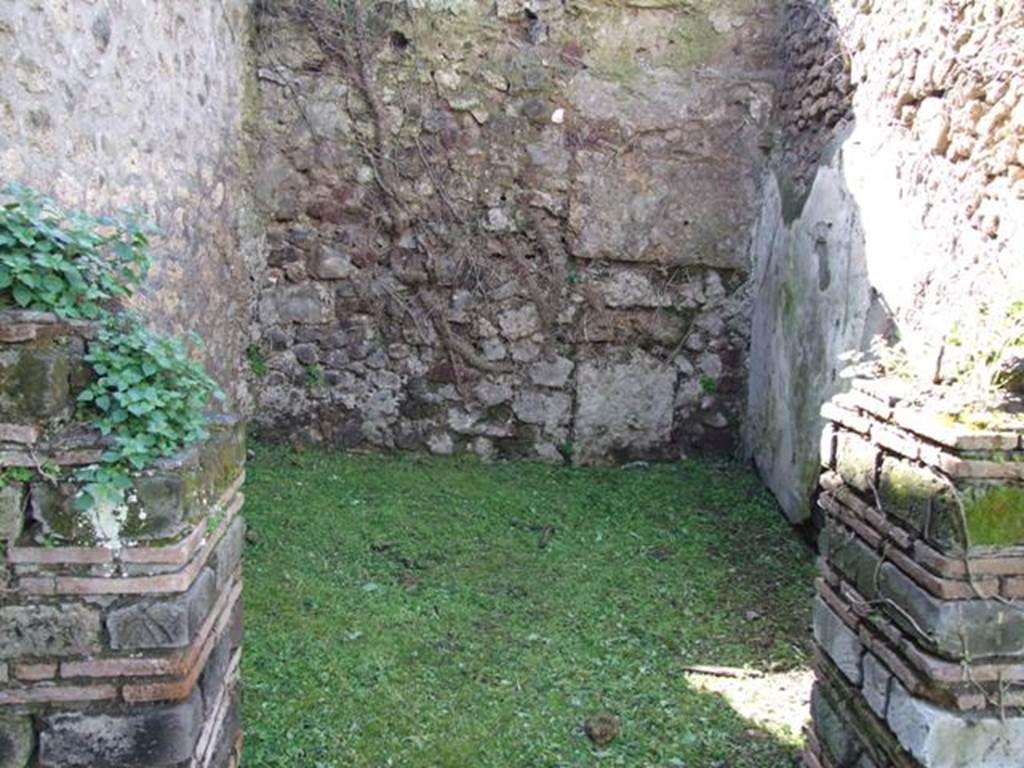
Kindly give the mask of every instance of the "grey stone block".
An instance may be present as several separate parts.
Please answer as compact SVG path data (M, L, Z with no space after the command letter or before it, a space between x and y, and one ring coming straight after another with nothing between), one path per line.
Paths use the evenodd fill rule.
M880 559L878 554L865 545L861 540L839 529L830 522L824 530L820 540L823 556L842 574L851 582L865 599L872 599L877 595Z
M887 562L880 571L881 594L897 605L900 610L887 610L892 618L903 623L910 630L915 629L905 617L909 616L915 625L926 633L927 638L920 638L932 646L939 654L955 660L1024 655L1024 614L1013 607L993 600L948 601L934 597L892 564Z
M219 736L215 745L213 746L209 765L214 766L227 766L231 754L234 748L237 735L241 727L241 717L239 695L239 690L237 686L229 693L230 697L224 714Z
M116 650L135 649L178 648L187 646L196 635L214 601L216 594L215 574L208 568L202 572L188 592L178 598L160 601L146 600L115 609L108 614L106 623L112 648Z
M241 517L237 517L218 545L216 556L217 590L223 589L240 562L244 547L245 525L244 521Z
M635 350L620 357L582 363L578 369L575 430L578 451L573 460L584 463L603 459L610 455L645 455L646 451L665 446L671 439L675 390L677 381L676 371L670 366L641 350Z
M868 653L864 656L862 665L863 681L862 691L865 699L873 711L883 719L885 718L889 692L889 685L892 675L884 665L872 654Z
M322 246L312 264L314 275L321 279L334 280L349 278L356 270L349 255L330 247Z
M559 388L564 387L574 368L574 363L566 358L558 356L550 360L542 360L532 365L529 372L530 378L533 383L540 386Z
M73 712L50 715L43 718L40 737L39 768L96 768L100 766L117 766L121 768L158 768L175 765L192 757L199 735L203 719L203 708L200 694L197 690L185 701L170 705L161 705L123 712L97 713Z
M836 450L836 470L846 483L866 493L872 493L877 484L876 473L879 453L877 448L867 441L854 434L846 432L841 432L837 435Z
M34 731L31 717L26 715L2 715L0 719L0 768L27 768L34 748Z
M1021 765L1024 752L1024 717L977 717L943 709L923 700L913 697L902 685L893 681L887 722L903 747L909 752L926 768L1010 768Z
M24 512L24 486L20 483L14 483L0 489L0 542L14 540L19 536L23 528Z
M212 608L218 594L216 575L212 568L206 567L185 596L185 601L187 609L190 633L190 637L195 637Z
M199 684L207 712L212 711L215 701L223 686L225 677L231 657L231 639L228 633L224 633L219 639L209 657L200 677Z
M46 482L35 482L30 485L29 500L29 509L31 518L40 524L44 533L57 537L66 542L89 546L96 543L97 536L93 525L87 516L75 513L73 509L74 494L78 491L71 483L61 483L56 487Z
M175 475L151 475L138 478L134 485L138 501L132 504L129 512L128 521L123 530L123 535L130 539L141 540L151 540L171 538L181 532L184 527L186 514L186 503L183 477Z
M182 601L170 601L154 602L146 601L112 611L107 619L107 625L111 640L111 647L116 650L147 648L171 648L187 646L189 639L187 613Z
M863 654L863 646L854 632L845 625L842 621L821 599L817 597L814 609L813 626L815 639L822 649L849 680L855 685L860 685L862 677L861 668L861 658Z
M933 470L890 457L886 457L881 464L879 484L879 495L885 512L898 518L919 532L923 532L926 528L934 500L946 491L946 485Z
M859 750L858 740L839 712L838 713L818 683L812 689L811 710L815 730L829 755L833 764L840 767L852 766L857 758Z
M554 430L568 423L571 417L572 400L567 394L560 392L547 393L538 391L529 390L518 393L515 397L512 404L513 411L518 418L525 423L543 426L549 430Z
M20 656L63 656L86 655L96 652L100 643L101 625L99 611L80 605L53 606L49 605L9 606L0 608L0 658L16 658Z
M230 642L232 649L238 648L242 644L244 633L244 611L243 600L239 599L235 604L232 610L227 629L227 633L230 638Z
M22 423L41 422L70 415L73 405L70 388L70 376L71 362L67 349L57 346L43 347L25 346L0 351L0 411L7 421Z
M321 286L312 284L284 285L267 292L261 302L260 310L261 318L265 323L282 323L293 322L303 324L321 324L329 321L334 313L334 293Z

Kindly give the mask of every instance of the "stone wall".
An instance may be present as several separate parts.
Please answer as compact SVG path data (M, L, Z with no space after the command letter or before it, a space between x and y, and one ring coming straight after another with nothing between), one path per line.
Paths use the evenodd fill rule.
M840 353L866 350L875 334L901 341L909 354L909 366L926 381L948 377L998 318L1000 301L1024 295L1013 243L1024 234L1024 84L1024 11L1019 4L988 0L792 3L786 24L787 81L780 110L780 140L774 170L766 184L753 247L754 299L747 446L792 521L807 519L817 481L816 447L823 423L817 411L826 400L849 385L840 378Z
M813 724L806 759L811 768L925 767L930 768L1002 768L1019 763L1024 750L1024 698L1021 694L1024 648L1024 432L979 432L913 404L905 387L879 381L858 381L851 392L836 397L822 410L827 425L821 445L824 490L818 502L827 518L820 546L823 576L819 579L814 618L818 679L812 699Z
M245 453L241 424L223 417L214 423L208 441L151 467L135 479L126 510L108 510L98 504L85 513L72 508L78 488L69 476L74 467L97 462L105 446L100 434L73 421L75 399L88 378L82 359L96 327L89 323L64 323L45 313L0 313L0 636L0 765L4 768L155 768L177 766L225 768L238 765L240 731L237 677L241 638L242 469Z
M207 341L207 366L236 401L244 400L244 378L236 375L248 338L250 282L239 248L238 219L246 213L239 161L250 7L248 0L155 0L146 3L103 0L30 0L0 3L0 54L5 74L0 80L0 185L14 180L29 185L67 205L96 214L123 207L140 207L163 231L153 240L155 264L142 301L151 317L169 331L196 330Z
M259 279L258 339L249 354L259 389L256 421L262 433L350 447L408 448L592 460L679 456L684 450L732 448L743 413L749 321L747 295L749 241L771 135L780 8L773 0L653 3L449 2L397 5L342 3L343 12L325 12L326 3L266 3L258 36L260 110L254 152L256 198L268 223L267 261Z

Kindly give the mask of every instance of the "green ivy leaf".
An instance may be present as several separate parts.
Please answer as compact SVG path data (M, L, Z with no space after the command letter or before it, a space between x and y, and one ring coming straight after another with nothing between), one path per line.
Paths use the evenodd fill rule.
M17 305L24 308L30 304L32 300L32 294L30 290L23 285L19 284L14 286L12 290L13 297Z

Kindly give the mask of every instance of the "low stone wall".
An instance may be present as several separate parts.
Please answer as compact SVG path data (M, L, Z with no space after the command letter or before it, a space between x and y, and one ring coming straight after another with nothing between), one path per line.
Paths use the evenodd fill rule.
M74 423L74 399L88 373L81 361L94 329L91 324L62 322L42 313L0 313L0 485L0 540L5 546L0 585L0 767L38 768L198 766L216 768L238 765L240 736L237 684L242 622L240 563L245 527L241 517L244 445L241 423L224 417L212 425L210 439L145 471L135 482L127 515L115 524L101 514L81 513L71 507L77 488L64 476L68 469L96 461L103 448L98 435Z
M823 491L818 502L827 519L821 541L822 567L814 618L818 678L812 701L813 724L806 759L811 768L893 766L1001 768L1018 764L1024 751L1024 504L1024 435L1016 432L978 432L905 404L894 386L860 380L850 393L833 398L821 411L828 424L822 441Z

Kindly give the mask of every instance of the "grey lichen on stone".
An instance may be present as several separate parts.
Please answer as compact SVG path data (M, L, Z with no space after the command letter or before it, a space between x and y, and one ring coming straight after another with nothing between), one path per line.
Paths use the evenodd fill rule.
M19 714L5 714L0 716L0 768L24 768L28 766L34 750L35 735L31 716Z
M39 750L40 764L57 768L94 768L99 765L117 765L141 767L176 765L191 758L203 724L203 707L201 694L197 689L187 700L173 704L162 704L132 711L107 713L69 712L48 715L42 718Z
M1008 768L1019 764L1021 756L1024 752L1024 717L977 716L961 712L947 710L913 696L899 683L894 682L886 721L905 749L913 755L924 768Z
M98 649L101 638L100 616L98 610L82 605L27 605L0 607L0 658L11 658L41 656L74 656L89 655Z
M21 483L10 483L0 489L0 542L15 540L20 534L24 525L25 505L25 486Z
M815 603L813 622L814 636L818 644L852 684L859 686L862 680L861 661L864 651L863 647L855 632L846 625L819 597Z
M573 457L580 460L597 460L626 447L655 449L667 443L671 429L674 398L677 375L674 369L643 351L635 350L616 359L583 362L579 365L576 410L576 434L578 451Z
M213 569L206 568L185 594L175 598L160 600L145 598L110 611L105 620L111 646L114 650L130 650L186 647L196 636L216 597L216 579Z

